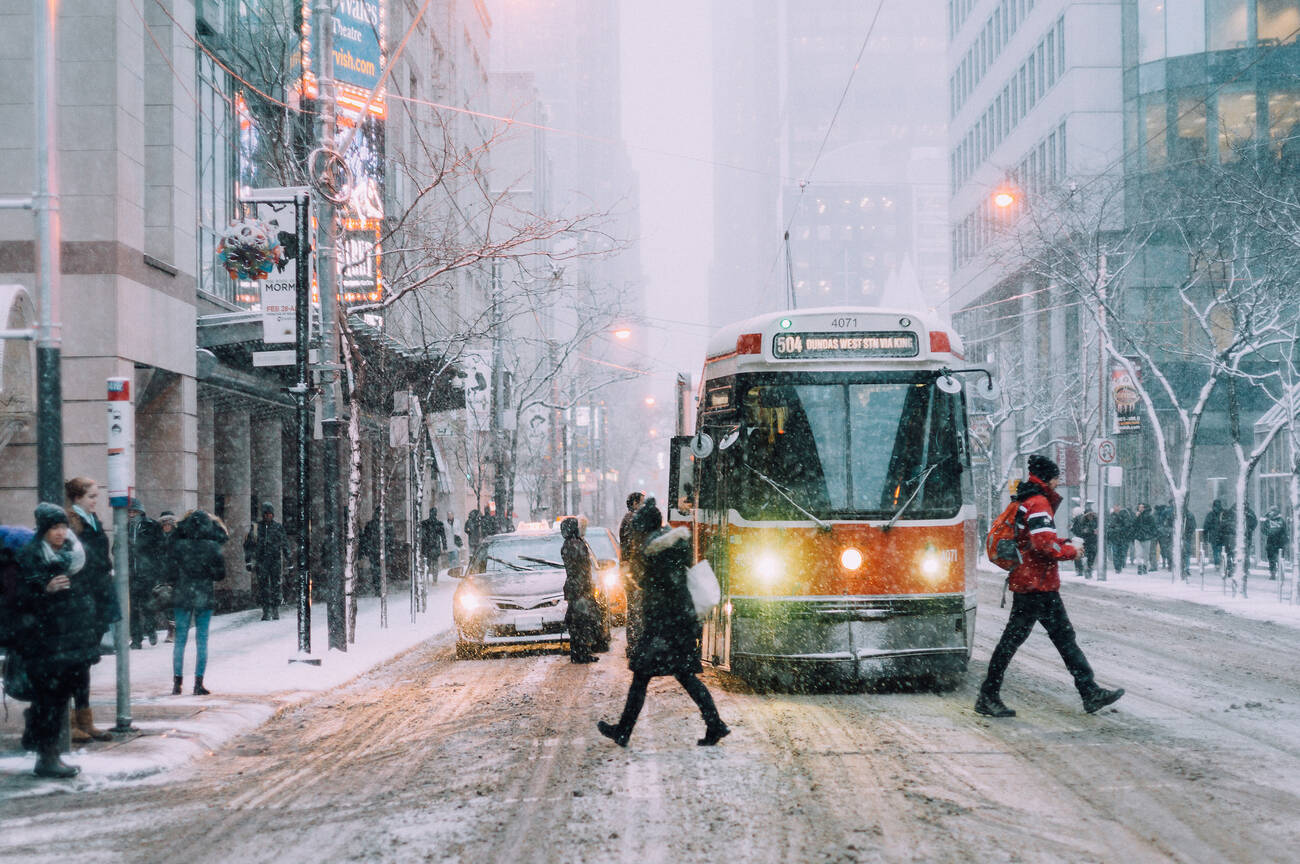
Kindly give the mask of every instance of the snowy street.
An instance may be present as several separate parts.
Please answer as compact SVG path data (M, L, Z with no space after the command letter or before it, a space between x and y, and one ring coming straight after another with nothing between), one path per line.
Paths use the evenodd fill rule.
M1003 695L1020 716L999 722L972 713L975 686L1006 616L998 606L999 578L984 574L972 674L956 693L760 694L713 671L703 675L735 733L714 750L694 746L702 727L692 705L671 679L657 679L627 751L596 735L595 719L616 718L628 680L620 639L598 665L572 665L559 653L519 654L456 662L448 633L324 695L281 710L261 727L156 782L78 793L10 798L0 821L0 860L65 861L73 837L78 861L721 861L1286 861L1300 842L1300 648L1294 627L1235 615L1204 605L1070 582L1062 591L1100 683L1128 688L1122 701L1094 716L1083 713L1056 652L1039 629L1012 663Z

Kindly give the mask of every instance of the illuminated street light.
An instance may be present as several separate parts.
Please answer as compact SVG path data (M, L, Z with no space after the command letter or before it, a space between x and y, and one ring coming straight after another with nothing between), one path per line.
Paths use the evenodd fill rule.
M1016 196L1013 191L1005 190L998 190L993 197L993 203L1000 209L1007 209L1016 203Z
M623 340L629 339L632 334L631 329L626 327L619 327L610 332L616 339Z
M644 403L648 406L653 406L657 403L655 397L651 396L646 396L644 399Z

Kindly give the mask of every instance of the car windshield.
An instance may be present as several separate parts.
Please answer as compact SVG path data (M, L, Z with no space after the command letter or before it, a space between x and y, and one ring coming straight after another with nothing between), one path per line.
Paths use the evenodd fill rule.
M961 474L966 460L964 417L960 394L947 395L934 386L932 377L923 379L824 383L753 383L741 389L741 440L727 454L738 462L732 504L748 519L798 519L810 514L824 518L890 517L916 492L903 519L950 517L961 505Z
M485 542L476 555L470 567L470 572L474 573L547 569L549 565L541 562L552 562L557 566L562 566L561 550L564 538L556 531L544 534L528 535L495 535ZM594 530L589 529L585 538L591 547L596 558L606 560L618 558L608 532L602 529Z

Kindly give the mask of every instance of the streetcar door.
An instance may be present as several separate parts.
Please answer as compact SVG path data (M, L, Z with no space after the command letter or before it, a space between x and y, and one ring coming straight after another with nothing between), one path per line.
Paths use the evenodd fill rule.
M675 525L687 524L693 522L693 512L695 508L695 493L694 462L690 446L692 439L687 436L676 436L671 439L669 469L669 498L666 509L668 522Z

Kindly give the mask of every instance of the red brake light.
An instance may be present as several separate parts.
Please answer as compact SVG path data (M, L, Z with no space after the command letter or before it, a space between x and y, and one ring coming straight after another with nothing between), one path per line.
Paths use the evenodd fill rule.
M951 343L948 334L942 331L931 331L929 335L930 341L930 351L933 353L952 353Z
M762 333L749 333L738 336L736 350L738 354L760 354L762 349Z

